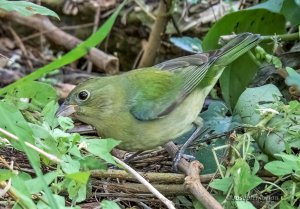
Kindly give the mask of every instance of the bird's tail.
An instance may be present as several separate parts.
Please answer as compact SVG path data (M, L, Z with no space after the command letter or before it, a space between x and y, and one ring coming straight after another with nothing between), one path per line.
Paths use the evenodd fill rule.
M218 65L222 65L224 66L228 65L232 62L255 46L261 41L261 36L258 34L244 33L238 35L230 41L224 46L215 52L215 56L211 56L216 59L214 63L214 64Z

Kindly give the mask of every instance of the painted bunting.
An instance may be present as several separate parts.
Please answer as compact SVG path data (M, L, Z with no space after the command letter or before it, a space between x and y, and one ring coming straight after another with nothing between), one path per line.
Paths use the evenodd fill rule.
M167 61L151 67L134 70L118 75L94 78L88 80L80 84L71 92L66 100L58 110L57 115L66 116L72 116L81 121L95 127L99 135L108 138L113 138L121 141L118 148L129 151L142 151L151 149L164 144L182 135L191 129L201 110L205 99L221 75L225 67L259 43L261 37L256 34L245 33L238 35L221 48L215 51L207 53L202 53L181 57Z

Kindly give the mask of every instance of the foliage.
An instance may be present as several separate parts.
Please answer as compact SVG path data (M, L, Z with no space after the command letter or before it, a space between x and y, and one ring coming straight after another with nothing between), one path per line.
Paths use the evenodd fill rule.
M20 139L16 142L12 141L12 146L17 149L25 151L38 176L33 179L28 175L23 175L23 173L12 173L7 170L2 170L1 175L3 179L12 178L12 185L17 189L19 194L24 200L25 204L30 204L32 208L34 204L30 199L30 195L37 194L50 186L54 190L44 197L49 200L52 198L55 202L50 208L57 208L65 205L64 197L56 195L65 190L69 193L69 198L76 202L81 202L87 198L90 172L88 164L93 164L95 158L99 162L97 167L93 166L93 168L101 169L105 168L107 163L116 164L109 152L120 142L110 139L89 139L81 137L79 134L72 134L62 131L73 127L72 121L68 118L56 118L55 113L58 107L56 101L39 100L39 98L33 97L28 100L20 100L16 103L13 97L6 97L0 104L0 113L2 118L0 127L14 134ZM50 158L27 147L24 142L32 144L44 151L57 157L61 161L56 164ZM35 82L33 90L29 84L22 90L25 92L30 92L35 96L40 90L44 88L44 83ZM40 170L41 167L40 160L45 164L51 166L56 165L56 170L42 174ZM53 96L53 88L52 91L45 91L43 96L46 98ZM38 115L33 118L26 118L28 112L33 112ZM42 207L46 207L42 200L37 203L38 208ZM26 95L19 94L19 96L26 96ZM85 150L84 155L81 150ZM29 99L28 97L22 97L24 98ZM55 194L50 194L54 191ZM64 201L57 201L61 199Z
M15 207L32 208L65 208L65 197L58 194L67 190L68 196L74 203L84 201L88 196L90 187L89 186L90 169L105 169L108 163L115 164L110 152L119 142L112 139L95 139L89 140L77 134L65 133L66 130L73 127L73 122L68 118L56 118L55 113L58 107L56 91L49 85L44 83L33 81L54 70L79 58L87 53L88 49L100 43L106 36L109 32L119 12L126 2L119 6L119 7L100 29L88 39L73 50L62 57L5 88L0 90L2 94L6 93L5 98L0 101L0 115L2 119L0 123L0 127L10 133L16 135L12 137L1 131L1 136L7 138L15 149L25 152L37 176L35 179L23 172L19 173L5 169L0 170L0 175L3 180L12 179L12 185L11 190L15 191L15 194L19 201L15 203ZM56 166L56 170L42 173L41 168L41 163L51 167ZM31 198L31 195L42 193L41 192L45 194L34 202ZM117 208L114 204L107 200L103 205L111 205ZM39 7L32 7L40 12L45 12ZM28 2L19 2L26 6ZM94 149L99 149L99 152L95 152ZM32 150L32 146L37 147Z
M15 11L21 14L21 15L28 16L36 14L46 15L55 17L58 19L59 19L58 15L53 11L49 9L44 7L30 2L24 1L16 1L0 0L0 8L9 12L11 11Z
M78 45L78 46L69 52L45 66L22 78L10 85L4 88L0 89L0 96L7 92L11 91L17 87L19 88L25 83L38 79L47 74L63 66L71 63L87 54L89 52L90 48L94 47L102 42L109 33L120 11L123 7L127 1L124 1L101 27L86 40Z
M198 142L188 151L205 165L204 173L219 173L220 177L213 180L209 185L214 196L227 208L255 208L255 202L263 202L264 207L295 208L299 202L300 187L299 183L300 167L299 153L300 143L300 104L297 100L284 101L283 95L276 86L270 84L254 88L247 88L260 68L269 63L277 69L286 71L287 75L285 79L286 84L299 90L300 76L293 66L283 66L280 59L273 52L283 41L280 35L286 33L286 25L297 26L300 22L299 1L269 0L248 9L229 13L214 24L201 42L198 38L186 36L170 38L173 44L189 53L202 52L219 48L218 42L221 36L233 33L251 32L266 35L265 42L230 65L225 71L220 80L222 96L226 103L217 101L211 102L208 108L200 114L204 121L202 139L211 143L203 145ZM54 116L58 107L56 90L48 84L36 81L50 72L74 61L87 54L90 48L100 44L109 33L120 11L127 1L124 1L98 31L92 35L73 50L49 64L37 70L31 74L0 90L3 97L0 103L0 138L9 140L1 140L2 146L9 146L25 154L36 174L33 178L28 172L20 172L8 167L0 169L0 181L11 181L12 185L10 189L19 200L13 208L79 208L77 204L87 199L91 192L91 169L106 169L110 165L116 165L110 151L121 142L111 139L102 139L82 136L76 133L69 133L68 130L74 127L73 121L69 118ZM53 11L29 2L0 0L0 8L9 11L16 11L24 15L40 14L58 17ZM179 195L176 202L188 208L203 208L200 202ZM278 178L274 182L269 182L259 173L263 168ZM120 208L117 202L103 200L98 206L102 208ZM199 4L199 0L188 0L189 5ZM67 198L73 202L71 207L65 207ZM138 1L143 7L149 13L144 2ZM185 141L187 137L178 140L179 143ZM207 135L216 137L210 141ZM234 133L227 137L226 132ZM212 96L216 97L216 92L212 92ZM4 129L15 136L7 134ZM237 131L243 127L242 133Z

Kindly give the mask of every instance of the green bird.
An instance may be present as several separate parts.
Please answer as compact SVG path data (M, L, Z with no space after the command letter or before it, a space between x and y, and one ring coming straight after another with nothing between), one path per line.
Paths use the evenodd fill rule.
M80 84L71 92L66 100L58 110L57 115L66 116L71 116L87 124L94 126L100 136L108 138L112 138L122 141L117 148L129 151L142 151L152 149L164 144L184 134L192 129L203 106L204 100L214 86L221 75L225 67L259 43L261 39L257 34L244 33L237 36L220 49L213 52L196 54L188 56L181 57L167 61L154 66L131 71L118 75L94 78L87 80Z

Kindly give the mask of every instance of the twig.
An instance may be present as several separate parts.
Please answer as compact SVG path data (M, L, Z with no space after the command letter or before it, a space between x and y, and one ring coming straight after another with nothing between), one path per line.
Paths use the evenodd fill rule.
M300 38L300 36L298 32L296 33L285 34L273 35L261 36L262 40L262 42L266 42L273 41L275 36L278 40L285 41L290 41L299 40ZM238 35L232 34L230 35L224 35L220 37L220 40L225 43L236 37Z
M26 55L24 56L29 56L25 46L24 45L21 39L16 32L15 32L13 28L9 26L8 28L10 32L15 40L16 44L18 45L22 52L22 54ZM31 71L33 71L33 67L32 62L28 59L26 59L26 62Z
M115 157L113 157L115 161L119 164L124 167L124 169L128 171L130 173L144 185L148 188L148 190L152 193L159 199L170 209L175 209L173 202L169 200L165 197L159 192L147 181L138 173L133 169L122 161Z
M185 184L189 191L193 194L195 198L202 203L204 207L208 208L221 209L223 208L218 201L215 200L213 196L209 194L207 190L205 189L201 183L201 179L200 178L199 173L203 165L198 162L199 161L194 161L190 163L185 160L185 159L181 158L178 164L178 168L186 174L187 176L185 180ZM177 147L173 142L169 142L164 146L171 156L174 157L178 151ZM194 169L194 172L191 171L191 169ZM189 175L192 174L192 176Z
M100 14L101 16L100 12L101 14L101 9L100 5L97 5L96 10L96 12L94 18L94 22L93 31L91 32L95 33L97 30L99 24ZM93 63L90 61L88 61L87 72L90 73L92 72ZM97 47L98 46L94 47L97 48Z
M13 12L12 13L8 13L4 16L8 19L35 29L43 31L50 31L49 33L45 33L45 36L52 41L57 44L63 46L70 51L72 49L82 42L82 41L75 37L71 35L66 33L54 25L47 17L43 16L23 16L17 13ZM118 60L116 57L107 54L100 50L95 48L89 49L89 54L85 57L92 61L95 66L104 71L110 74L116 74L119 70L119 65Z
M138 173L150 182L161 182L166 184L167 183L179 184L184 182L185 175L181 174L171 173L165 173L145 172L138 172ZM95 170L91 171L91 176L95 178L118 178L124 180L128 180L132 181L136 180L133 176L129 174L125 171L121 170L107 169L109 170ZM207 175L206 180L211 180L212 175Z
M46 152L43 150L35 146L30 143L25 141L26 142L24 142L26 146L36 151L42 155L46 157L50 160L57 163L61 163L63 161L61 160L55 156ZM1 128L0 127L0 132L11 139L18 141L19 141L19 138L13 134Z
M106 183L92 182L92 185L95 185L96 188L100 188L105 187L105 189L109 192L118 191L118 192L122 191L122 192L138 194L143 193L149 193L149 189L144 185L137 183ZM162 194L170 196L173 195L188 195L189 191L185 188L183 184L152 184L152 186L156 189Z
M164 0L160 0L158 11L158 15L151 31L148 41L144 50L144 52L138 67L140 68L143 67L147 67L153 65L154 63L157 51L160 45L161 37L165 30L169 19L169 15L167 15L168 11L167 12L167 8L171 8L168 6L171 5L171 0L166 0L166 4Z

